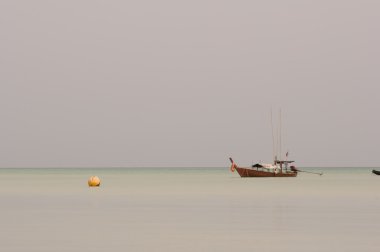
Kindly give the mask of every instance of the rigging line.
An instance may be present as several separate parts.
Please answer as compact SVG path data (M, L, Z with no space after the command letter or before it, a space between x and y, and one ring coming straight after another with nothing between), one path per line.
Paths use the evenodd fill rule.
M273 151L272 153L274 163L275 161L275 154L276 156L275 151L275 144L274 135L273 122L272 107L271 108L271 122L272 138L272 144Z

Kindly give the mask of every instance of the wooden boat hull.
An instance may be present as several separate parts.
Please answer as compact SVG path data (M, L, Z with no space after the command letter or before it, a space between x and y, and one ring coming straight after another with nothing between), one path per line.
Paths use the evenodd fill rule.
M377 175L380 175L380 171L374 170L372 170L372 174L373 173Z
M236 171L238 172L241 177L295 177L297 176L297 172L285 172L281 173L281 172L278 173L265 171L252 169L250 168L235 167Z

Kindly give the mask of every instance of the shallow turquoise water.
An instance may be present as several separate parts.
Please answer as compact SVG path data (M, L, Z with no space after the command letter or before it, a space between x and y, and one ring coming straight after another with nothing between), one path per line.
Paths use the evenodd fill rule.
M377 217L380 209L380 176L371 174L372 168L307 168L313 171L324 172L323 176L301 173L295 178L240 178L236 172L232 173L226 168L101 168L29 169L0 169L0 197L1 201L0 216L0 251L274 251L379 251L380 247L376 239L380 229L380 222ZM100 188L87 187L87 178L96 174L103 180Z

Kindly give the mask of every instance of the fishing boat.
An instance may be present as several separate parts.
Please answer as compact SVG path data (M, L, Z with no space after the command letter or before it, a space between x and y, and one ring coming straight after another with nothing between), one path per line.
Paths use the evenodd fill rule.
M299 170L294 167L296 166L288 166L292 163L295 161L281 160L274 160L273 164L258 163L253 165L250 167L240 167L234 162L232 158L230 158L231 164L230 170L233 172L236 170L241 177L296 177Z
M281 157L281 141L282 143L281 134L281 109L279 112L279 123L280 125L277 138L277 148L275 145L275 139L273 127L272 110L271 111L271 125L272 131L273 153L273 163L264 163L260 162L255 164L250 167L240 167L234 162L232 158L229 158L231 162L230 170L233 172L236 170L241 177L296 177L299 172L311 173L321 175L324 173L319 173L307 171L303 171L298 169L293 165L289 165L295 162L288 160L288 156L289 152L286 152L286 158L284 161ZM277 154L279 154L280 158L279 159Z
M377 175L380 175L380 171L374 170L372 170L372 174L373 173Z

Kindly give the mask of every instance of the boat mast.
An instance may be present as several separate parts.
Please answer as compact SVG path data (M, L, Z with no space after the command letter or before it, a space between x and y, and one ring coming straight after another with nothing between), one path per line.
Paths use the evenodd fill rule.
M279 148L280 154L279 152L280 157L280 161L282 161L282 112L280 108L279 115L279 126L280 124L279 131ZM282 174L282 162L280 162L280 166L281 172Z
M279 126L278 119L277 117L276 128L276 155L275 159L277 164L277 160L278 161L280 156L279 153L279 148L280 150L279 145Z
M279 115L280 119L279 120L280 130L279 135L280 133L280 141L279 146L280 154L279 152L280 158L281 161L282 159L282 112L280 108Z
M271 122L272 138L272 144L273 152L272 150L273 159L274 165L276 161L275 147L274 132L273 126L273 122L272 107L271 110Z

